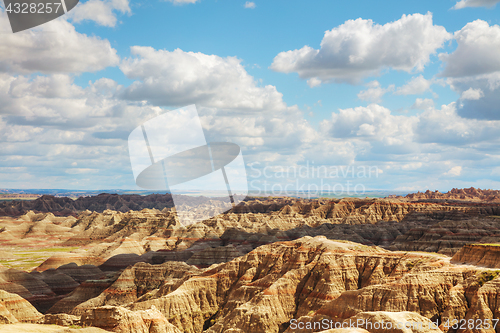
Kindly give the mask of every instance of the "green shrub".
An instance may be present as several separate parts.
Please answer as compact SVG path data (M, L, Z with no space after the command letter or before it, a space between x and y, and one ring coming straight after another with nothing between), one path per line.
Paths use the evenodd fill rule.
M497 271L485 271L479 274L478 281L479 285L482 286L486 283L496 278L500 275L500 270L495 270Z

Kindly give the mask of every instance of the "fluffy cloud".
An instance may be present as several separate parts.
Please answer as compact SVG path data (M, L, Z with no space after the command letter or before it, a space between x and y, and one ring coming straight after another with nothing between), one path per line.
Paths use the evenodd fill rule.
M338 113L333 113L331 120L326 120L321 123L321 130L330 136L336 138L342 138L346 139L353 138L362 139L371 142L379 141L388 146L398 146L411 142L412 132L412 125L418 120L414 117L400 116L392 115L389 109L376 104L371 104L366 107L359 107L347 109L340 109Z
M347 21L343 24L325 33L319 50L306 46L300 49L282 52L276 56L270 68L276 71L286 73L297 72L301 78L308 79L314 78L323 82L355 82L364 77L378 74L383 68L390 68L410 72L415 70L421 71L428 62L430 55L435 53L451 36L444 27L432 24L432 14L423 14L403 15L400 20L382 25L375 24L372 20L357 19Z
M418 76L413 78L407 83L401 87L400 87L396 90L395 94L400 95L408 95L421 94L429 90L432 83L432 81L428 80L427 80L421 75Z
M126 145L126 140L130 131L141 123L163 112L160 108L138 103L127 103L114 97L121 87L109 79L101 79L84 88L74 84L71 76L61 75L28 77L20 76L14 77L2 72L0 80L0 141L2 148L0 155L0 165L4 168L11 168L0 173L0 180L4 186L34 188L51 188L60 186L77 188L134 187Z
M37 76L31 80L29 78L22 76L15 77L10 83L9 94L14 98L19 98L29 96L35 96L39 98L71 98L83 96L84 91L80 87L73 84L73 80L69 75L61 74L56 74L49 76Z
M459 146L498 141L500 137L498 130L500 122L496 121L485 121L468 119L461 117L457 111L456 102L451 104L442 106L440 110L430 109L419 115L418 120L414 129L416 141L422 143L436 143L444 145Z
M127 138L131 131L143 122L167 111L144 102L128 102L117 97L124 88L112 80L105 78L90 83L88 87L83 88L73 83L71 76L65 75L25 77L21 76L16 77L3 73L0 77L0 133L1 146L0 161L3 172L10 177L0 174L0 180L5 187L15 183L18 188L25 181L30 181L30 187L51 187L63 185L79 188L135 188L133 181L127 149ZM208 141L228 141L237 143L243 148L246 162L259 161L264 162L272 156L275 163L302 159L300 151L318 139L318 135L296 107L285 108L281 111L238 114L232 111L200 107L199 111Z
M127 103L114 97L122 88L112 80L104 78L91 83L87 88L83 88L73 83L73 78L67 75L37 76L30 78L22 76L11 76L7 74L0 74L0 98L3 102L0 106L0 114L9 126L33 126L39 128L49 128L61 130L85 130L92 134L92 128L96 131L126 131L137 126L137 121L151 114L156 114L161 110L156 107L147 106L142 103ZM119 123L115 120L124 117Z
M445 63L445 68L441 75L447 77L461 77L492 73L500 70L500 57L497 56L500 54L500 27L497 25L490 26L487 22L481 20L477 20L469 23L459 31L455 32L454 37L458 45L455 51L450 54L443 53L438 56Z
M490 90L473 89L471 87L461 95L469 98L459 100L462 103L459 105L458 112L459 115L465 118L492 120L500 120L500 110L497 105L500 105L500 89ZM480 94L480 90L484 93Z
M295 155L304 145L308 145L318 139L318 134L304 118L302 112L293 107L282 111L269 113L235 114L232 112L227 113L217 109L212 109L200 108L202 123L208 134L207 140L212 141L228 141L236 143L245 148L246 157L265 152L271 152L286 155Z
M499 121L474 120L464 119L457 114L454 102L437 109L430 106L422 114L415 116L398 116L381 106L373 104L367 107L340 110L332 114L332 118L323 122L321 137L333 145L345 143L339 147L343 148L350 144L349 151L352 157L352 165L363 165L376 166L384 172L375 179L358 180L364 185L380 189L383 184L403 184L418 184L422 189L470 186L490 187L496 183L486 176L491 174L494 167L500 163L498 156L500 145ZM316 159L323 155L316 150ZM459 174L461 179L456 178Z
M500 143L499 121L472 120L461 117L457 112L456 103L444 105L439 109L434 108L431 100L425 100L417 99L416 104L421 108L425 107L425 111L417 116L394 115L389 109L376 104L372 104L366 107L359 107L347 109L342 109L337 112L333 113L330 120L324 120L321 124L320 136L346 140L365 141L370 144L372 152L384 148L381 153L389 155L395 151L401 153L406 151L400 147L407 146L406 154L418 151L424 151L430 147L436 152L445 146L462 147L470 145Z
M286 108L285 104L282 100L282 94L277 91L275 87L270 85L259 87L253 77L249 75L241 64L241 60L234 57L223 58L215 55L208 55L201 53L187 52L177 49L171 52L164 50L156 50L150 47L133 46L130 50L134 56L123 61L120 68L127 77L136 81L123 91L122 97L126 99L139 101L147 100L157 105L179 106L196 103L202 106L226 109L255 110L276 110Z
M411 108L414 109L418 109L423 110L434 107L434 101L431 99L427 99L417 98L414 104L413 104Z
M28 33L13 34L5 12L0 11L0 72L30 73L34 72L51 73L70 73L93 72L101 70L109 66L116 66L119 62L119 58L109 42L96 37L92 37L76 32L74 26L63 20L52 21L32 30Z
M248 9L252 9L256 8L256 4L255 3L250 1L246 1L246 4L245 2L244 7Z
M307 79L307 84L312 88L319 86L322 84L322 81L316 78L312 78L308 80Z
M468 7L486 7L491 8L495 6L500 0L460 0L454 5L453 9L460 9Z
M368 89L364 90L357 94L358 98L364 101L367 101L376 103L380 102L382 96L386 94L386 93L394 90L394 85L390 85L389 87L385 88L381 87L379 82L377 81L371 81L371 82L367 84Z
M199 0L165 0L165 1L173 3L175 5L179 5L195 3Z
M462 166L461 175L481 174L490 174L489 167L499 163L493 156L485 157L484 150L493 154L500 149L499 121L473 120L460 118L454 104L435 109L430 104L422 114L415 116L398 115L379 105L372 105L340 110L332 114L331 118L322 122L319 130L315 130L296 107L289 107L271 112L257 112L239 113L229 110L201 107L199 111L208 141L228 141L238 143L242 148L246 163L260 163L254 167L260 170L264 167L293 167L315 162L315 166L326 165L377 166L385 172L377 178L363 180L364 185L379 188L381 184L406 183L416 181L438 179L458 166ZM0 77L0 110L1 171L0 180L4 186L92 188L135 188L128 158L126 139L131 130L143 122L166 111L143 102L127 102L118 98L125 89L112 80L103 78L84 88L74 84L70 75L30 77L14 77L4 73ZM315 179L304 179L304 184L315 183ZM252 169L247 170L252 181ZM430 184L417 183L424 188ZM273 179L279 183L287 180Z
M444 174L446 176L451 176L456 177L461 175L462 171L462 167L460 166L453 166L449 171Z
M463 100L477 100L485 96L482 90L481 89L477 89L469 88L469 89L463 92L462 91L461 98Z
M131 11L128 0L90 0L75 7L75 9L69 12L68 16L73 22L78 23L82 21L89 20L93 21L100 25L110 27L114 27L117 22L116 12L131 14Z
M487 22L480 20L472 21L455 33L455 38L458 44L456 50L450 54L439 54L440 59L445 63L445 70L439 75L448 77L447 82L461 97L457 106L457 113L462 117L473 119L500 120L500 111L498 107L500 100L500 60L497 55L500 51L500 26L496 25L490 26Z
M473 119L500 120L500 111L498 107L500 103L500 72L459 78L448 78L447 81L451 88L461 96L457 103L457 112L461 117Z

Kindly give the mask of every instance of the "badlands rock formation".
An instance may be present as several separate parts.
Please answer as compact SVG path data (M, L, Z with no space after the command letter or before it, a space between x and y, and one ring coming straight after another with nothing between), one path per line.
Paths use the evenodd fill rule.
M48 314L39 322L46 323L96 326L115 332L156 332L143 327L153 327L152 321L158 322L160 331L185 332L280 332L290 330L290 320L295 319L301 322L312 322L327 319L332 322L342 322L350 318L366 317L368 312L376 312L376 316L383 316L381 312L395 312L391 316L402 316L404 311L411 311L441 325L448 320L474 319L480 316L490 320L500 316L496 301L500 293L500 283L495 272L469 266L450 264L446 257L438 255L388 251L355 243L332 241L322 237L307 237L291 242L280 242L260 247L244 256L201 270L184 263L169 262L159 265L138 263L122 272L117 279L110 279L92 289L82 284L72 294L55 305L53 313L70 312L71 316L63 318ZM32 306L17 295L9 294L16 302L4 302L5 306L16 304L18 299L24 301L23 311L8 310L16 318L15 313L29 313L17 316L23 321L35 321L40 315ZM486 330L468 330L473 333Z
M499 213L500 205L492 204L471 206L459 204L449 205L430 203L411 203L395 200L371 199L322 200L282 199L250 200L226 213L187 227L180 224L174 213L168 210L153 210L132 211L124 213L108 210L101 213L86 211L71 221L62 244L66 246L82 246L82 249L50 258L37 269L41 271L68 263L96 265L107 271L123 269L137 262L159 263L171 260L189 261L200 267L231 260L236 256L245 254L261 245L308 236L323 235L330 239L348 240L367 245L377 245L395 250L430 251L452 255L467 243L495 242L500 240L500 220L491 216ZM7 225L6 230L1 234L14 234ZM28 231L24 237L33 237Z
M173 208L173 202L172 197L168 194L163 195L155 194L145 196L137 195L123 195L103 193L99 195L87 197L80 197L75 200L64 197L56 197L48 195L44 195L32 201L26 200L19 200L0 202L0 216L17 216L25 214L29 211L42 212L51 212L59 216L64 216L75 215L82 211L89 210L98 212L102 212L109 209L124 212L131 210L141 210L145 208L161 210L165 208ZM210 198L186 196L178 196L186 205L199 205L210 201Z
M473 187L470 188L462 189L458 189L454 188L448 192L444 193L437 191L433 192L428 190L422 194L421 192L409 194L404 198L414 200L439 199L452 200L482 201L491 202L500 202L500 190L486 190L476 189Z
M0 323L6 323L29 322L35 322L41 318L42 314L37 311L30 303L23 298L15 294L9 293L0 289Z
M455 263L469 264L491 268L500 268L500 244L469 244L471 245L466 245L462 248L452 257L451 261Z
M84 328L70 328L62 326L52 325L31 324L21 323L16 324L6 325L0 324L0 332L5 333L62 333L108 333L110 332L99 328L88 327Z
M96 196L81 197L76 200L69 198L44 195L34 200L17 200L0 202L0 216L20 216L30 211L41 212L51 212L59 216L76 215L85 210L100 212L111 210L126 212L131 210L138 211L145 208L162 210L173 208L173 198L168 194L163 195L155 194L143 196L139 195L121 195L104 193ZM470 188L468 189L453 189L446 193L428 191L409 194L405 197L390 196L408 202L428 199L457 200L466 201L500 203L500 190L485 190ZM281 209L286 205L294 206L296 202L307 205L308 202L314 202L314 200L290 198L250 198L245 201L253 204L234 209L239 212L258 212L262 213ZM199 207L211 202L212 205L216 205L217 199L200 197L181 196L184 205L191 206L195 205Z
M385 318L394 322L402 318L421 318L424 323L437 322L443 331L448 331L444 325L448 320L478 318L491 320L500 316L500 308L496 302L500 295L500 281L488 269L451 264L446 256L433 254L394 252L350 242L331 241L323 237L305 237L291 242L280 242L262 246L239 258L201 270L182 263L166 263L159 265L139 263L125 270L116 281L99 295L79 304L70 311L75 321L117 332L123 332L115 318L120 317L131 325L142 325L144 311L159 311L164 318L182 332L296 332L290 327L292 318L302 323L326 320L333 323L342 322L350 318ZM466 332L495 332L481 328L461 331ZM44 323L50 323L53 317L46 316ZM432 328L420 332L438 332ZM371 327L365 327L370 332L375 332Z
M171 260L189 261L199 267L207 267L213 264L231 260L236 256L247 253L261 245L308 236L323 235L330 239L348 240L367 245L376 245L395 250L430 251L453 255L465 244L500 241L500 219L493 217L500 213L500 204L492 203L444 202L436 203L391 199L348 199L336 200L318 199L272 198L264 199L250 198L228 212L187 227L180 224L174 212L167 208L122 212L107 210L101 213L85 210L76 217L58 217L50 213L38 213L30 212L10 222L0 221L0 244L11 245L75 246L81 249L67 253L55 255L36 269L42 271L70 263L81 265L89 264L101 267L105 271L117 271L137 262L159 263ZM101 195L103 201L126 200L120 196ZM147 203L156 202L152 200L140 199Z
M496 332L485 327L454 329L446 324L456 320L491 320L500 318L500 294L499 247L489 244L500 242L500 203L491 198L496 193L466 189L464 199L453 189L446 199L435 193L426 197L381 199L341 199L250 198L226 213L189 226L180 224L166 196L134 198L125 196L107 195L83 201L41 197L35 210L20 216L0 218L0 242L1 246L75 247L72 251L52 256L31 272L0 267L0 321L6 323L27 322L65 326L92 326L112 332L211 332L383 332L366 325L344 330L334 329L350 320L381 321L395 323L402 321L427 323L427 329L395 328L384 332L439 332L428 323L437 323L442 332ZM292 320L296 323L311 323L327 320L333 327L295 329ZM199 198L202 207L196 214L204 214L203 207L209 207L212 199ZM484 201L466 199L475 197L490 198ZM20 205L18 213L29 207ZM129 211L130 206L141 211Z
M14 269L0 268L0 289L19 296L28 301L39 311L44 313L56 303L79 286L83 282L89 279L97 279L102 278L105 274L96 267L91 265L79 266L75 264L68 264L55 269L50 269L41 273L36 271L29 273Z
M470 218L464 217L456 219L448 219L426 227L422 226L413 228L403 235L398 235L388 248L394 250L423 251L444 253L442 254L452 255L462 248L464 245L474 243L491 243L500 242L500 219L493 217L486 217L482 218L474 217Z

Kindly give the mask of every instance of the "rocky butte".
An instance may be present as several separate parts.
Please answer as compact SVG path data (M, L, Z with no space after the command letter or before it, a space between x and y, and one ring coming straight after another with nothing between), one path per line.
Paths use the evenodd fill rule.
M249 198L226 213L186 227L179 223L167 195L135 196L103 195L75 200L43 196L30 202L3 203L0 224L0 255L21 248L48 254L30 269L13 268L14 261L4 260L0 272L0 332L63 332L117 332L124 333L205 332L209 333L289 332L500 332L497 322L500 316L500 204L498 191L473 189L453 190L447 193L428 192L381 199L333 199ZM199 215L217 199L193 198Z

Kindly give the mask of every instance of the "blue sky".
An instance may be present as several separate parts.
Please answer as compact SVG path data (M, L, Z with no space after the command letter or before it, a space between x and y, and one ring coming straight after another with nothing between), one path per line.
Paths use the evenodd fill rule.
M348 181L367 190L448 190L454 187L498 188L500 184L500 102L500 20L498 0L424 1L289 1L181 0L162 1L84 0L67 15L29 31L12 34L4 10L0 17L0 111L0 188L135 189L127 148L127 138L130 131L144 122L169 110L191 104L197 104L206 136L211 140L235 142L241 146L254 191L267 181L270 185L337 184L345 186ZM335 170L359 170L376 167L379 171L376 177L341 176L325 179L314 177L278 177L281 169L313 165ZM266 169L271 177L255 176Z

